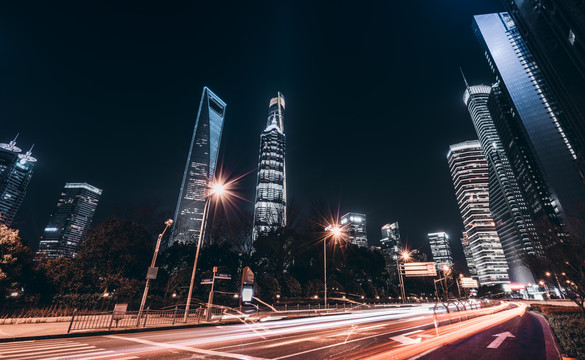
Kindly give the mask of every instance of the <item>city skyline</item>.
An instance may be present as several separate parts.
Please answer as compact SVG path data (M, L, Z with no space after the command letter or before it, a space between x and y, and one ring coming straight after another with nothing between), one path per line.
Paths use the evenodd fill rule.
M436 17L437 3L422 11L414 4L400 4L403 12L420 14L414 38L402 38L403 29L411 25L404 20L394 23L393 9L385 4L355 15L353 7L343 6L323 19L299 10L272 4L253 15L264 19L285 9L287 23L300 30L303 23L309 27L295 35L278 29L276 39L260 26L247 30L227 45L231 32L217 33L219 41L183 35L165 46L165 40L190 27L195 9L188 6L159 14L156 8L124 8L129 17L123 24L112 17L113 28L98 38L92 35L97 21L87 10L108 16L105 8L69 8L62 14L80 13L81 18L68 17L88 39L71 57L72 69L60 69L53 60L43 64L63 80L51 95L63 97L52 105L41 97L39 106L18 113L14 104L3 102L3 118L11 120L7 131L37 128L34 140L41 167L37 168L17 226L29 228L22 233L28 241L39 237L45 219L54 205L50 195L58 190L65 178L81 177L106 191L96 215L96 221L109 217L117 206L157 202L162 212L173 213L201 87L208 86L218 92L229 105L223 144L231 144L220 151L219 162L236 175L253 171L257 165L257 134L262 131L266 100L280 89L295 106L287 111L287 136L287 161L289 202L307 210L317 201L367 214L370 234L376 234L389 218L400 222L403 241L411 248L426 248L426 233L439 229L455 234L460 230L456 201L450 192L449 171L443 161L445 145L467 139L474 133L463 106L457 100L460 91L459 64L473 81L493 81L471 31L472 15L502 10L488 3L448 5L453 10L452 27L442 26L444 21ZM52 88L45 72L38 70L26 77L16 62L26 58L27 69L35 68L36 59L65 57L62 27L50 28L51 40L44 38L38 57L29 57L25 49L18 48L16 36L12 45L17 47L4 61L15 71L6 80L19 104L27 99L17 80L38 91ZM425 110L415 105L419 90L428 82L440 88ZM429 49L446 60L415 72L409 71ZM149 33L152 20L172 25L155 38L140 37L129 23ZM228 57L208 51L209 60L198 58L188 48L197 40L199 48L229 51ZM83 70L95 51L103 51L100 66L93 66L104 81ZM252 203L255 179L253 175L242 180L243 196ZM97 85L91 90L71 92L79 86L77 72ZM250 38L261 35L257 45L252 44L246 58L234 56ZM78 141L73 135L91 127L93 140ZM368 182L352 167L377 170ZM162 54L182 55L174 67ZM126 51L118 40L138 37ZM110 179L113 172L129 187L121 187ZM11 12L18 20L25 12L16 5ZM283 54L283 62L269 61L272 53ZM243 17L235 12L226 14L239 23ZM396 46L378 47L387 40L395 41ZM120 50L115 59L107 50L113 47ZM391 78L401 90L386 87ZM379 104L393 111L381 112L374 105ZM241 202L240 206L251 212L251 203ZM388 133L405 133L391 141ZM13 21L8 21L9 30L19 28ZM138 64L135 70L127 68L128 61ZM40 111L45 107L51 116L42 117ZM324 49L321 39L333 38ZM58 124L51 128L37 120ZM100 106L92 105L91 98L99 99ZM328 13L325 8L316 8L316 13ZM360 16L370 20L365 28ZM151 45L158 53L149 57ZM431 33L429 28L440 28L441 32ZM164 69L164 76L151 69ZM198 27L210 26L204 19ZM65 146L60 145L67 139L74 139ZM133 52L146 56L138 60ZM392 167L380 166L390 160Z

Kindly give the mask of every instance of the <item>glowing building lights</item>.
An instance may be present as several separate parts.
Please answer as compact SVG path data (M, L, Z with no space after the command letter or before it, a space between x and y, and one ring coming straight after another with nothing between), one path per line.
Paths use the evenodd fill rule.
M355 245L362 247L368 247L366 225L366 215L362 214L351 213L347 213L341 217L340 221L342 225L346 225L343 230L347 233L347 241Z
M194 242L198 239L209 185L214 178L224 120L225 115L226 103L206 87L204 87L195 124L186 164L174 218L174 223L169 245L173 242L179 242L183 243Z
M286 185L285 152L286 138L284 132L284 120L285 102L284 97L279 91L276 97L271 99L269 105L269 111L266 128L262 133L260 139L260 150L254 211L253 235L254 239L261 235L278 229L286 225Z

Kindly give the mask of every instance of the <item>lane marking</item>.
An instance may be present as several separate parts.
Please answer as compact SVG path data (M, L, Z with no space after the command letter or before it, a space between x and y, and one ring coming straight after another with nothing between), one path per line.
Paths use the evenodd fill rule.
M60 360L64 359L73 358L86 355L91 355L93 356L97 354L101 354L105 352L112 353L115 351L100 351L104 349L94 349L92 350L87 350L73 351L63 355L59 355L56 357L46 358L42 357L46 355L41 355L42 359L45 360ZM39 358L38 357L40 356L37 356L33 357L27 357L27 359ZM53 357L57 354L52 354Z
M342 345L377 337L384 336L395 333L401 331L415 329L433 324L432 322L421 325L409 328L395 330L390 332L373 335L356 339L350 340L344 343L338 343L329 345L300 352L292 354L285 355L280 357L274 358L271 360L279 360L308 353L325 349L331 348Z
M509 337L516 337L508 331L506 332L493 335L497 338L491 342L487 347L488 348L492 349L496 349Z
M239 354L202 349L189 347L187 346L169 344L165 343L155 342L147 340L135 338L125 337L114 335L108 335L104 337L107 337L122 340L130 341L148 345L155 346L168 349L174 349L203 354L208 355L220 356L237 359L246 360L268 360L266 359L250 356Z
M21 348L18 350L2 351L0 354L1 354L0 358L2 358L8 356L14 356L10 354L20 353L23 353L37 351L50 352L48 351L44 351L47 350L58 349L58 351L65 348L72 348L77 347L90 346L87 344L81 344L73 343L75 344L65 345L57 345L41 347L35 347Z

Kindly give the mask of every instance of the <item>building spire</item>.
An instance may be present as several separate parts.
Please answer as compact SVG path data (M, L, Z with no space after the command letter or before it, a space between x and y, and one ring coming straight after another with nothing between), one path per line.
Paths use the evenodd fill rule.
M35 143L34 145L33 143L31 147L26 153L27 156L31 156L32 155L32 151L34 147Z
M17 138L18 138L19 134L18 132L15 137L11 142L10 140L10 145L13 146L15 146Z
M467 90L468 89L470 88L470 87L467 81L463 71L461 67L461 65L459 68L465 84Z

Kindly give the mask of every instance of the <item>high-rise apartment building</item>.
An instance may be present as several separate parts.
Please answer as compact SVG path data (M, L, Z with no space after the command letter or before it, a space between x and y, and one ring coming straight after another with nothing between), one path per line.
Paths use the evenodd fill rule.
M430 244L432 256L437 270L443 270L443 267L446 266L452 269L453 263L453 259L451 249L449 243L449 239L448 235L444 232L437 232L435 233L429 233L427 236Z
M197 242L201 228L209 183L214 179L226 108L226 103L205 86L204 86L188 155L174 218L174 223L169 243L178 242L184 243Z
M465 236L468 241L470 251L477 274L477 279L481 285L491 285L505 283L509 283L508 266L504 254L489 207L490 200L489 193L489 186L488 165L479 141L475 140L451 145L447 157L450 171L460 212L465 230Z
M524 264L525 255L534 254L534 247L532 243L535 230L531 215L523 196L488 108L488 101L492 88L484 85L469 86L465 80L466 89L464 93L463 100L468 109L488 165L489 175L489 207L509 268L508 273L511 281L515 283L535 283L532 273Z
M361 247L367 247L368 245L367 239L366 222L366 214L352 213L351 212L344 215L340 218L340 223L347 235L347 240L348 242Z
M269 110L266 128L262 133L260 139L260 150L254 211L253 238L255 239L260 235L282 228L286 223L286 182L285 151L286 139L284 131L284 122L285 100L282 94L278 92L277 97L270 99Z
M549 89L555 96L556 101L563 116L559 118L565 131L574 147L582 177L585 172L585 9L583 0L505 0L503 2L509 14L513 19L519 32L539 67Z
M37 256L50 258L67 257L74 257L80 248L86 236L87 231L91 225L93 217L102 193L102 190L86 183L66 183L64 189L59 198L56 208L52 214L44 231L40 241Z
M31 154L32 148L24 154L20 154L21 149L16 146L16 138L8 144L4 143L0 144L0 223L10 227L22 202L26 193L27 187L32 177L33 168L37 160Z
M576 215L578 205L585 203L585 189L576 165L577 156L568 136L562 126L564 113L559 110L557 101L533 56L508 12L475 16L473 26L475 32L497 81L488 102L489 109L528 207L537 220L545 215L550 221L562 223L564 215Z

